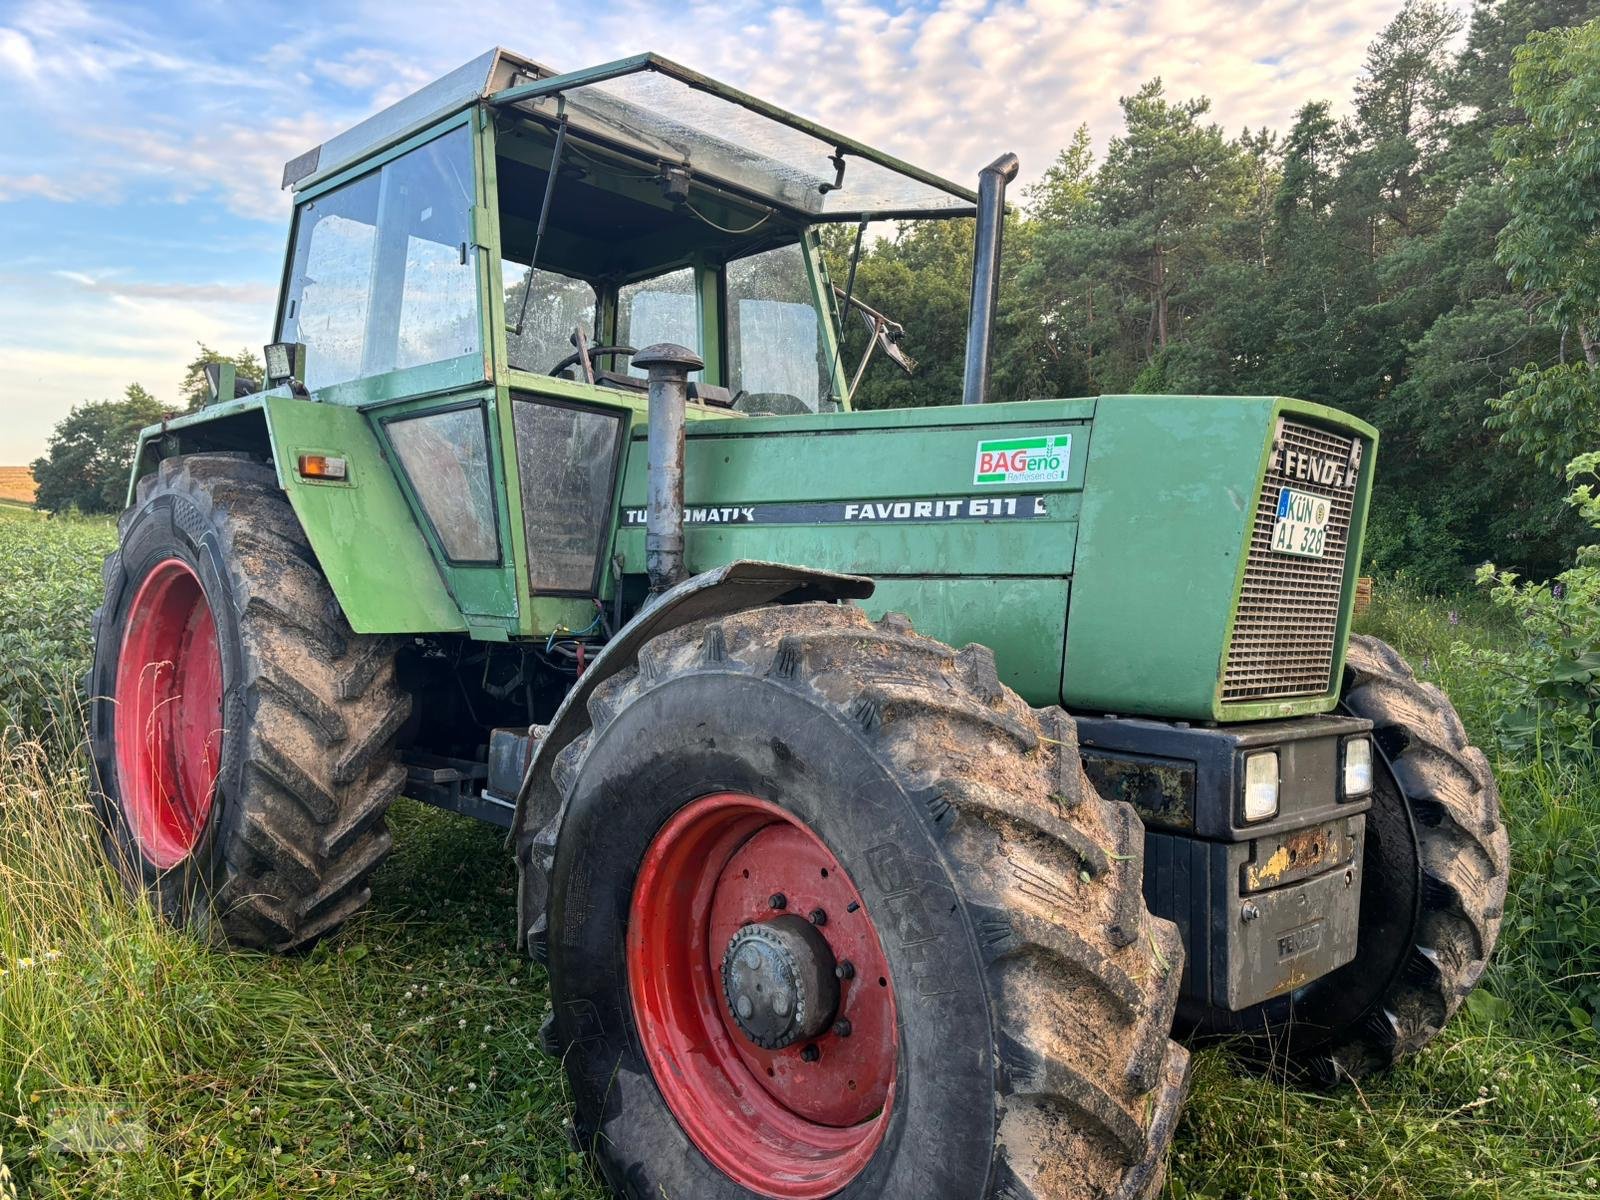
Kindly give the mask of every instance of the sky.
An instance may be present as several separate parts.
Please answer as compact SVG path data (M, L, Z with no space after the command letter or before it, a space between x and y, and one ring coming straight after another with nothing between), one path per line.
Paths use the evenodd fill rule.
M1004 149L1021 156L1024 183L1041 174L1083 121L1101 146L1119 130L1118 99L1159 74L1172 97L1210 96L1215 118L1230 132L1264 126L1286 130L1300 104L1322 98L1346 107L1368 43L1396 12L1400 0L811 0L790 4L751 0L677 3L607 0L560 6L529 0L450 4L412 0L322 0L321 4L178 0L150 3L0 2L0 465L31 462L73 403L120 396L133 380L170 403L197 341L227 353L268 342L290 215L289 194L279 189L283 162L497 44L564 71L651 49L948 177L966 181Z

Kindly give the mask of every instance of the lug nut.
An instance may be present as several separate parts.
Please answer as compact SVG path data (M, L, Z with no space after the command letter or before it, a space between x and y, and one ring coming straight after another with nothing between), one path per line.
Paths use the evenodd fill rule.
M1253 922L1261 916L1260 911L1256 904L1252 902L1246 902L1243 906L1241 912L1241 916L1244 922Z
M801 1055L803 1060L808 1063L814 1063L820 1060L820 1050L816 1045L812 1044L806 1046L803 1050Z
M1347 888L1353 885L1355 875L1353 867L1352 869L1347 869L1344 875L1344 878Z
M839 961L834 973L837 979L844 980L848 980L853 978L855 974L855 969L852 962L848 960Z
M853 1030L850 1020L840 1018L833 1026L832 1032L836 1035L842 1038L847 1038L851 1036Z
M786 896L782 893L774 893L769 898L769 907L775 910L781 910L787 908L788 901Z
M819 927L826 925L827 921L827 913L820 907L810 912L809 919L812 924Z

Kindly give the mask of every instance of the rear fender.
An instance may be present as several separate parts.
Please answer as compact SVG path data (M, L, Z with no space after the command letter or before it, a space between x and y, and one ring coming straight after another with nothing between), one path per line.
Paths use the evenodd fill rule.
M549 876L564 809L563 799L550 774L557 756L589 728L588 699L603 681L635 663L642 647L657 636L692 622L776 603L862 600L873 594L874 582L866 577L767 562L740 560L693 577L662 594L610 640L563 701L549 725L532 731L537 741L518 795L511 837L519 872L518 907L518 943L527 947L546 927Z

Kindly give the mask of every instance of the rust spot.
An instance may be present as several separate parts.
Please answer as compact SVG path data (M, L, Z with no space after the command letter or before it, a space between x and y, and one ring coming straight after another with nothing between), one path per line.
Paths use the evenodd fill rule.
M1277 885L1289 878L1305 877L1335 863L1339 842L1330 826L1322 826L1285 835L1264 862L1247 865L1247 887L1256 890Z

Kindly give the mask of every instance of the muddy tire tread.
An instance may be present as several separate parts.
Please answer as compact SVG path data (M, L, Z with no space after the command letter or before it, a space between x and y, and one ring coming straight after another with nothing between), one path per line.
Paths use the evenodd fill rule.
M1142 895L1142 829L1130 808L1101 801L1083 774L1072 720L1058 708L1032 709L1001 684L991 651L975 645L958 652L917 634L899 613L872 624L857 607L810 604L714 618L662 634L643 647L637 662L600 685L588 701L592 727L562 751L551 771L564 793L598 734L639 695L691 671L735 673L778 681L832 708L900 778L933 829L972 920L987 982L999 1069L997 1167L989 1195L1006 1200L1146 1200L1160 1191L1173 1126L1186 1089L1188 1053L1169 1038L1182 970L1182 946L1175 927L1148 914ZM1079 1163L1081 1174L1062 1174L1063 1162Z
M1439 1033L1481 979L1499 934L1509 877L1509 840L1501 815L1497 786L1485 756L1473 746L1449 699L1434 685L1418 680L1405 660L1389 645L1366 635L1352 635L1347 656L1348 687L1344 703L1353 714L1373 719L1375 740L1386 755L1415 819L1422 876L1421 915L1409 956L1379 1006L1326 1050L1327 1061L1318 1073L1333 1078L1358 1078L1420 1050Z
M349 628L271 466L235 454L193 454L166 459L138 483L136 506L121 518L125 533L138 509L161 494L172 494L205 519L233 585L243 657L243 765L232 804L241 812L220 852L226 871L211 896L217 922L229 943L281 952L305 947L346 920L369 899L368 881L391 847L384 815L404 783L404 769L395 762L395 739L412 703L395 678L395 638L357 635ZM124 571L119 550L106 561L107 604Z

